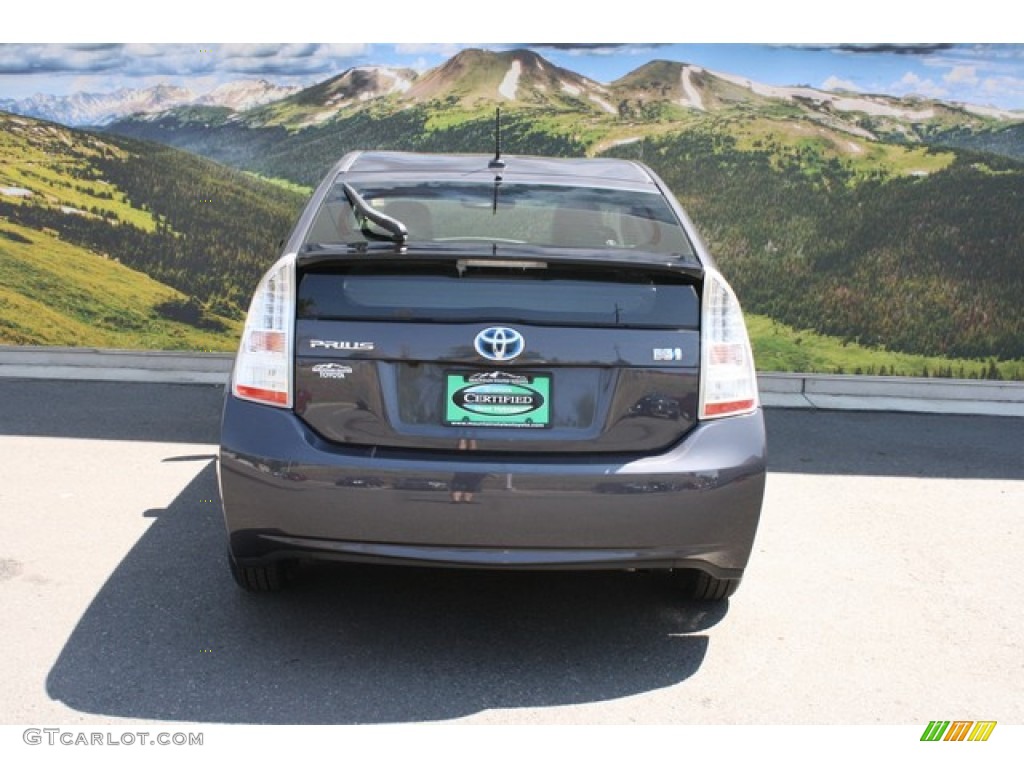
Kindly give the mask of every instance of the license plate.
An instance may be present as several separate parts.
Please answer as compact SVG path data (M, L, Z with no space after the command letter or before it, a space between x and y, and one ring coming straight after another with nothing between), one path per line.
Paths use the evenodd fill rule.
M445 424L451 426L469 427L544 428L550 427L551 375L544 373L526 373L502 371L478 372L450 371L445 373Z

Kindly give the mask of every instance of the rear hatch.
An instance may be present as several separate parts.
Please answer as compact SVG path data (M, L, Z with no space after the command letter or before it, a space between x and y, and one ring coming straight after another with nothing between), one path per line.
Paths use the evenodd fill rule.
M588 263L584 260L509 261L436 255L428 257L338 258L299 265L295 355L295 411L316 432L330 443L400 449L579 454L653 452L677 443L696 423L699 389L699 273L631 261Z

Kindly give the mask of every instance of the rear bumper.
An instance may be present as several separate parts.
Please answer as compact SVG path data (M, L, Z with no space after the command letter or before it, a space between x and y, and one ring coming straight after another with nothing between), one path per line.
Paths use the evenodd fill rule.
M580 457L447 453L347 448L324 442L290 411L250 403L226 396L218 476L231 551L240 562L252 564L291 557L463 567L583 569L588 568L700 568L719 578L738 578L747 564L759 518L765 482L765 432L761 413L699 424L680 444L660 455L642 458L595 455Z

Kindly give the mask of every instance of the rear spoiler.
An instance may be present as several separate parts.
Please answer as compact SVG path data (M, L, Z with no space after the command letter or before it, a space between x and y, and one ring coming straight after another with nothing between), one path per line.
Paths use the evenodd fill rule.
M596 252L592 249L560 248L544 248L494 243L489 250L480 243L455 246L450 243L418 243L411 245L387 242L353 244L336 248L317 247L298 253L295 261L297 268L304 269L320 266L365 263L368 256L383 262L450 261L471 263L475 267L507 268L511 269L542 268L550 264L574 264L604 268L618 266L687 276L702 281L705 267L694 257L681 257L644 251L607 249Z

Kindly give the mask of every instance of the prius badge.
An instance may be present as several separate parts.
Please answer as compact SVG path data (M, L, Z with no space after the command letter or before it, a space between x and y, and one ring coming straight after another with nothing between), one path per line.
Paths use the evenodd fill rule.
M368 341L345 341L331 340L309 339L309 349L327 349L343 351L371 351L375 349L375 343Z

